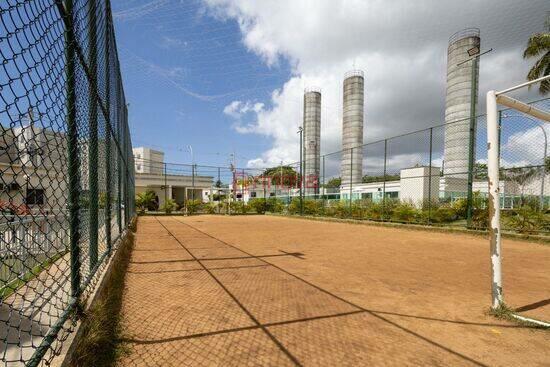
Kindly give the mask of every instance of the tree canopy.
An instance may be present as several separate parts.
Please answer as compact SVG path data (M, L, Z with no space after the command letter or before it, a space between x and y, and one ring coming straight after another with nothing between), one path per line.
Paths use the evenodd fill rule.
M546 30L545 32L533 34L528 40L526 50L525 48L523 56L525 59L534 58L538 58L528 72L527 79L531 81L550 74L550 13L549 11L545 25ZM539 92L544 95L550 92L550 80L541 81L539 88Z

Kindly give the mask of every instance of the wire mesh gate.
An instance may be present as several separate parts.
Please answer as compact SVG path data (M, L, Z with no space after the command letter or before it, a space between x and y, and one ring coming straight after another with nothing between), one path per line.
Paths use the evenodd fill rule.
M134 215L134 167L126 104L122 82L109 0L42 0L38 1L8 0L0 3L0 52L2 59L0 71L0 360L6 365L37 365L50 360L60 349L72 327L77 306L89 295L98 276Z

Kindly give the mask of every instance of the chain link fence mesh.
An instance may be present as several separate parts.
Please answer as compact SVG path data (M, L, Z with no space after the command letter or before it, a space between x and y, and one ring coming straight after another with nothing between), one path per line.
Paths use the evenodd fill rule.
M134 164L125 103L109 0L42 0L36 1L8 0L0 3L0 53L3 60L0 71L0 359L5 366L47 364L60 351L64 341L73 328L77 308L90 294L108 258L119 242L134 214Z
M451 122L355 147L347 154L341 151L320 155L319 165L312 159L261 169L177 164L138 160L136 168L142 167L167 178L165 186L159 183L156 187L137 187L143 193L152 190L157 202L153 207L141 206L142 210L164 210L162 203L169 199L174 201L172 209L188 213L189 203L194 202L190 214L197 212L243 214L268 211L285 213L438 226L446 226L485 230L488 222L487 197L487 137L485 115L479 115L472 127L470 118ZM517 111L501 110L500 115L501 151L501 200L505 230L535 235L546 235L550 229L547 211L550 203L550 160L548 156L547 131L543 122ZM533 102L539 108L547 111L550 107L550 99ZM452 140L452 148L467 153L457 156L446 149L446 141ZM352 159L361 160L361 171L356 173L357 165ZM467 125L468 129L456 129L455 124ZM451 163L446 160L446 155L456 160ZM346 180L343 173L350 175Z

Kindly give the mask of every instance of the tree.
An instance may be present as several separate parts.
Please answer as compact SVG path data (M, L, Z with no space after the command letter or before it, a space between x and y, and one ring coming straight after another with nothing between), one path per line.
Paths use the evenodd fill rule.
M300 176L293 167L287 165L285 166L281 166L269 168L265 170L262 174L263 177L269 177L273 185L284 185L288 187L295 186L300 180Z
M366 175L362 177L362 182L365 183L380 182L384 181L384 175L376 176L374 176ZM400 174L386 174L385 177L385 181L396 181L400 179Z
M475 163L474 168L474 178L478 180L487 180L488 178L488 171L487 164L483 163Z
M530 81L550 74L550 13L549 11L545 25L546 31L542 33L536 33L530 37L523 55L524 59L536 57L540 57L532 67L528 73L527 78ZM540 83L539 90L540 94L547 94L550 90L550 80L546 80Z
M332 178L325 184L325 188L339 188L341 185L341 178L339 177L334 177L336 178Z

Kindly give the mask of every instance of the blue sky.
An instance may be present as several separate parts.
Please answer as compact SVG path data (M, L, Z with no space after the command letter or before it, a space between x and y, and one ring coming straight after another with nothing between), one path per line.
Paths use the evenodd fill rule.
M130 105L130 123L134 146L147 146L163 150L168 162L190 163L191 157L186 147L192 144L196 163L228 166L229 153L235 152L238 167L266 167L298 160L299 152L296 131L302 120L303 88L316 87L322 89L321 154L341 149L342 82L344 73L352 69L365 70L365 143L444 123L447 44L450 35L467 27L480 27L482 50L494 49L480 60L479 111L483 113L485 93L491 89L501 89L523 82L532 61L523 60L522 53L529 35L543 30L548 0L521 2L514 0L425 0L420 3L407 0L380 1L363 0L113 0L112 6L126 95ZM401 147L390 162L396 168L415 165L426 148L426 139L421 139L409 147ZM540 99L535 90L521 92L517 97L527 100ZM543 138L539 128L532 127L533 135L524 134L526 140ZM339 161L335 154L328 164L337 174ZM531 144L532 156L538 157L539 146ZM367 161L377 166L376 156Z
M130 125L134 146L147 146L163 150L167 162L190 162L191 158L187 146L192 145L196 162L203 164L218 164L227 165L230 153L235 152L238 164L242 165L270 145L269 137L243 135L234 130L231 118L223 113L224 107L234 100L244 99L261 100L268 104L271 91L281 86L290 75L290 68L285 61L269 68L258 56L247 50L241 41L241 34L237 23L231 20L223 21L204 13L204 6L198 1L187 1L183 4L171 4L146 0L142 1L113 1L116 34L122 68L126 97L130 104Z

